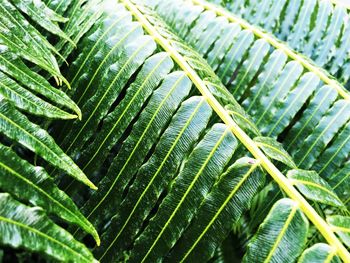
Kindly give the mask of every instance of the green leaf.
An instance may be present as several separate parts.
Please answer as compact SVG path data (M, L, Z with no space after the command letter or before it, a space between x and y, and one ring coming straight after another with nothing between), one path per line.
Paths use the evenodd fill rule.
M66 22L69 20L56 13L45 5L41 0L11 0L12 3L20 10L27 15L44 29L68 41L72 41L59 27L56 22Z
M257 144L264 152L270 158L278 161L281 162L291 168L297 168L292 158L286 150L284 150L283 145L278 142L274 139L267 137L255 137L254 140Z
M350 151L350 123L348 122L342 130L342 131L337 134L332 143L331 146L326 149L320 156L317 163L312 168L318 171L321 176L328 180L332 178L335 172L339 170L344 164L348 158Z
M271 120L274 119L275 113L280 107L283 100L287 95L290 89L292 89L298 79L300 78L303 71L301 64L295 61L291 61L286 64L279 76L276 80L272 88L268 91L260 96L261 103L261 107L257 109L255 116L256 123L261 129L263 134L265 135L270 133L270 131L267 127L271 125Z
M310 28L311 19L310 18L316 5L317 1L315 0L309 0L304 3L303 7L300 11L299 18L296 22L295 26L294 24L292 30L288 36L287 41L293 47L297 50L302 49L304 45L304 40L309 32L309 30L305 30L305 29Z
M135 243L135 247L130 254L130 262L154 262L158 261L167 254L189 224L197 212L199 207L214 184L218 179L232 156L237 147L237 143L236 139L224 124L214 124L190 154L179 174L172 185L170 191L160 205L157 213Z
M119 3L116 1L92 0L84 0L74 1L70 4L70 0L66 1L61 1L58 6L56 6L55 10L62 10L61 8L65 9L68 5L69 7L67 11L64 15L70 18L65 25L63 31L72 41L69 42L65 39L61 39L61 41L56 44L55 48L61 52L63 59L67 59L81 39L92 27L94 24L98 23L99 19L104 13L116 9L112 7L114 7Z
M242 262L294 262L301 253L306 241L309 223L299 208L297 203L289 199L281 199L273 206L268 216L260 226L257 232L250 243L249 243L247 251Z
M116 204L120 204L123 191L125 191L130 181L143 163L152 146L158 141L162 132L167 126L173 115L183 100L190 91L191 83L184 72L176 71L165 77L160 87L155 90L148 103L135 124L128 138L124 141L118 154L113 160L107 173L98 185L99 190L93 193L89 200L83 205L82 210L85 215L97 226L117 212L116 208Z
M63 14L72 3L73 2L77 2L73 0L68 0L64 1L60 0L44 0L44 1L48 7L55 11L58 14Z
M222 31L222 34L226 36L225 38L218 38L212 50L208 53L207 58L207 60L212 69L216 71L219 66L221 61L224 57L231 44L232 43L228 40L235 38L240 31L240 26L237 24L228 23L230 24L226 25ZM191 10L198 10L196 9L188 9ZM217 32L221 32L218 29Z
M266 135L274 137L283 132L286 127L290 124L293 118L300 110L312 94L315 89L319 86L320 80L316 74L310 72L304 74L300 79L296 85L286 96L283 100L283 105L278 105L277 110L273 117L269 122L264 128L262 132L266 131Z
M254 42L254 36L251 31L243 30L238 34L236 38L234 38L235 42L227 52L224 58L217 71L216 70L217 74L224 84L226 85L230 83L232 75L232 72L234 72L236 67L237 67L249 48L249 46Z
M71 96L78 105L82 106L90 98L94 95L95 90L93 87L101 84L101 80L106 73L106 72L112 65L117 63L116 59L123 54L123 48L126 43L130 43L143 34L142 27L137 23L131 21L131 17L127 17L124 22L122 27L117 27L113 30L114 34L104 41L100 43L95 53L90 54L91 58L87 60L92 62L86 64L87 72L79 67L82 63L79 58L72 64L77 66L79 68L72 68L72 74L75 73L72 81L72 88L74 92ZM113 81L109 78L107 78L106 85ZM84 89L78 88L85 85ZM83 55L86 53L83 50ZM100 55L101 52L105 55ZM91 39L93 36L89 36Z
M52 257L57 260L62 261L97 262L93 257L91 253L84 245L73 239L73 237L66 231L52 222L39 207L35 207L31 208L24 205L15 200L8 194L4 193L0 193L0 243L11 246L15 248L25 248L31 251L44 253Z
M345 245L349 248L350 248L350 217L346 216L335 215L333 216L327 217L327 221L331 226L333 231L335 231L341 239Z
M310 263L308 262L317 263L323 263L327 262L332 263L341 263L341 260L336 255L336 251L330 246L326 244L322 243L318 243L309 248L305 250L301 256L298 261L298 263Z
M225 106L225 108L230 115L231 115L232 119L239 123L240 127L246 131L254 135L255 136L260 135L260 131L257 128L254 123L251 119L251 117L242 110L238 110L240 109L235 105L229 104Z
M49 72L52 76L56 76L65 81L64 77L61 74L56 60L52 53L58 53L54 47L32 26L29 23L13 5L7 0L3 0L0 5L0 10L1 14L0 21L0 29L1 27L0 38L3 43L8 46L10 50L27 60L39 66Z
M290 128L288 132L284 141L286 148L293 156L297 150L298 150L304 141L306 137L312 133L319 122L337 98L338 94L332 87L325 85L318 89L315 94L311 99L310 103L304 113L294 126Z
M30 69L15 55L9 52L5 46L1 46L2 48L0 55L0 70L10 76L23 86L38 94L42 95L56 104L67 108L73 110L81 119L81 112L77 105L63 92L51 86L49 82L44 78Z
M37 125L32 123L22 114L18 111L8 102L0 96L0 132L15 141L34 152L56 167L63 170L76 179L96 190L96 188L73 161L58 147L52 137L44 130Z
M265 30L272 33L281 40L286 41L291 48L303 54L312 59L318 66L330 71L330 73L340 81L346 83L350 80L350 75L348 69L349 65L347 56L350 46L349 34L350 34L348 7L343 7L341 1L321 1L309 0L305 1L297 0L288 0L260 1L256 0L248 1L237 1L211 0L211 2L219 3L228 9L234 14L243 18L252 24L261 27Z
M90 69L92 67L96 67L95 62L104 60L104 56L98 57L97 53L105 49L109 38L114 37L119 33L122 27L126 29L127 24L131 22L132 20L130 13L126 12L125 8L121 5L120 8L116 9L114 15L109 15L102 19L99 19L94 26L88 33L87 36L82 39L81 44L82 48L79 49L80 53L71 64L67 73L67 78L70 82L72 87L75 87L75 83L79 80L84 70ZM90 79L85 79L86 82Z
M219 18L221 19L215 20L210 19L210 22L205 29L205 34L199 36L195 41L195 43L193 43L194 47L195 45L197 50L200 54L205 55L210 49L210 48L220 33L220 29L228 24L228 20L223 17Z
M344 166L336 172L330 175L327 179L329 183L337 194L341 199L347 207L349 209L350 209L349 205L349 197L350 191L349 187L350 179L350 162L348 161L346 162L345 162Z
M323 1L318 3L318 7L319 9L317 13L317 17L315 23L315 24L310 33L310 38L306 44L305 45L304 49L304 53L310 57L312 57L316 51L315 46L319 45L321 35L322 37L327 29L328 19L332 11L332 6L331 2L327 1Z
M116 99L130 78L135 72L154 51L156 47L155 42L148 36L141 35L136 37L126 45L124 50L120 48L117 54L121 57L107 69L103 74L103 81L98 84L104 88L97 89L95 94L86 102L82 108L83 116L83 121L75 122L68 135L66 135L61 145L63 149L67 152L74 155L81 150L84 144L93 134L96 129L99 122L108 112L112 104Z
M346 83L349 79L350 78L349 74L346 69L342 70L343 69L349 66L348 59L347 61L346 55L349 49L350 43L350 27L348 23L344 23L344 26L338 49L334 52L334 56L333 61L329 61L332 63L330 70L328 71L334 76L340 75L339 79L341 83Z
M118 231L107 231L101 236L102 243L101 247L97 248L96 254L100 260L107 261L118 259L121 255L120 253L130 245L138 232L144 219L152 209L163 190L170 182L175 175L182 161L189 153L192 148L207 125L212 113L211 107L207 104L203 97L192 97L183 103L178 111L174 116L169 126L163 134L159 141L153 154L143 166L139 169L134 182L130 188L127 195L119 207L117 215L113 218L109 228L114 229L118 226Z
M46 117L50 118L63 119L73 119L77 116L69 114L50 104L35 95L23 87L19 85L13 80L6 75L0 72L0 94L4 96L8 100L12 102L17 108L22 109L27 112L32 114Z
M93 170L98 168L106 158L108 153L125 131L133 119L141 109L143 105L154 89L156 89L162 79L167 75L174 65L169 56L165 53L157 53L146 60L136 77L135 81L129 86L123 99L115 109L107 115L103 122L100 132L97 134L95 139L90 146L82 152L82 156L78 162L81 166L84 172L88 174Z
M297 169L287 171L287 176L289 179L298 189L305 197L311 200L322 203L338 207L342 207L344 205L328 183L319 176L317 172L313 171L309 171Z
M344 8L336 6L333 10L333 13L330 19L329 24L326 35L316 49L315 48L316 52L313 58L317 64L322 67L325 67L331 59L336 51L334 47L340 36L344 25L344 21L348 16L347 12Z
M251 201L265 182L265 176L258 166L259 164L256 160L245 157L238 160L231 166L227 170L220 178L219 182L216 183L211 191L205 198L200 207L196 216L172 250L170 255L167 260L170 262L207 262L213 255L217 244L221 244L227 236L232 227L239 219L245 211L249 209Z
M44 208L47 213L55 215L67 221L78 225L84 229L84 230L93 235L97 243L99 243L99 236L94 228L80 212L71 199L55 185L53 181L42 167L35 167L15 154L11 149L0 144L0 188L5 191L15 196L21 200L28 201L32 204Z
M260 101L260 96L263 94L267 94L269 90L271 90L274 84L275 79L279 76L279 74L282 70L287 61L287 57L285 53L279 50L275 50L275 51L271 53L270 57L264 66L260 75L259 73L258 79L254 86L250 89L251 95L246 98L242 103L242 104L253 117L256 114L258 109L262 107L262 101ZM219 40L217 44L219 46ZM235 23L231 25L236 25Z
M252 46L250 47L248 56L245 59L238 72L235 72L236 75L231 83L228 83L227 87L238 101L242 98L244 92L257 73L262 63L267 56L270 49L270 46L265 40L261 39L254 42Z
M316 161L321 152L325 149L327 145L332 139L338 131L350 118L350 103L346 100L337 100L334 104L328 111L315 128L314 132L309 136L304 141L297 152L296 152L294 160L295 160L298 166L304 169L309 169Z

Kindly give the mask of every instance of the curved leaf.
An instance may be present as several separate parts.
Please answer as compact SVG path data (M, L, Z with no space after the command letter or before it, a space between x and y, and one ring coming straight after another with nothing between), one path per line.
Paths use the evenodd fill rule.
M165 256L175 243L197 212L199 206L223 171L224 167L228 163L237 147L237 141L225 124L215 124L193 150L184 164L179 174L172 185L170 190L166 197L161 203L157 213L152 219L148 226L135 243L135 248L131 252L130 262L154 262Z
M99 243L99 236L94 228L80 212L71 199L55 185L53 181L42 167L35 167L18 156L11 149L0 144L0 188L3 190L8 192L22 200L28 201L34 205L44 208L48 213L57 215L67 221L78 225L84 229L84 230L93 235L97 243Z
M326 262L333 263L340 263L341 261L335 254L334 248L333 250L329 245L322 243L318 243L309 248L305 250L301 256L298 261L298 263L306 263L310 262L317 263L322 263Z
M332 227L333 231L337 231L336 232L348 248L350 247L350 217L335 215L333 216L327 217L327 221Z
M130 188L127 195L121 204L118 212L108 227L113 229L118 226L118 233L108 231L103 234L101 238L103 245L96 250L99 260L114 260L120 258L120 253L132 242L138 232L140 225L155 204L162 191L170 182L175 175L182 161L196 142L206 126L212 113L210 106L206 103L203 97L192 97L185 101L173 118L171 123L162 136L154 152L151 157L138 171L135 181Z
M180 262L197 261L206 262L211 258L215 250L215 244L220 244L228 234L232 227L239 219L244 211L248 210L253 197L264 183L265 178L263 173L258 167L259 163L255 160L250 158L245 157L238 160L231 166L227 170L220 178L219 182L215 184L212 191L207 195L202 203L196 216L189 227L185 231L181 239L177 242L168 258L169 262Z
M287 176L291 181L292 183L296 185L300 192L309 199L318 202L331 205L340 207L344 205L339 198L334 192L327 182L326 182L314 171L297 170L295 169L288 171Z
M31 18L44 29L68 41L72 41L59 27L56 22L67 22L68 20L47 7L41 0L11 0L14 5L20 10Z
M98 169L99 163L102 164L105 159L108 152L112 147L120 138L128 126L132 119L141 109L143 105L152 92L159 84L162 79L167 75L174 65L169 56L165 53L157 53L146 60L137 75L135 80L128 88L125 96L119 105L115 108L113 112L109 113L104 120L100 131L90 146L82 152L82 156L79 163L83 163L83 171L89 174L89 168Z
M54 47L32 26L29 23L13 5L7 0L3 0L0 5L0 11L2 15L0 19L0 26L2 30L0 32L0 39L14 52L18 54L27 60L36 64L50 73L51 75L56 76L65 81L64 77L61 74L56 60L52 53L58 53Z
M18 58L13 54L9 52L5 46L1 46L2 48L0 55L0 70L10 76L25 87L49 99L56 104L66 107L73 110L77 114L80 119L81 117L81 113L78 107L65 93L60 90L54 88L50 85L48 81L38 74L31 70Z
M132 42L128 43L124 50L119 50L124 54L115 63L110 66L106 72L104 72L103 83L99 83L105 88L101 89L98 89L94 95L86 102L82 108L83 116L84 121L75 123L70 132L65 138L62 143L63 149L70 153L74 149L73 153L76 153L93 134L97 124L107 113L112 103L117 97L132 75L153 52L156 47L154 42L149 36L138 36ZM143 43L140 46L139 43Z
M296 166L292 158L283 148L283 147L280 143L273 139L268 137L255 137L254 140L257 144L264 152L266 155L273 159L283 163L291 168L296 168Z
M261 27L272 33L280 39L286 41L291 48L306 55L310 58L314 60L317 65L326 69L331 69L330 73L346 84L349 80L350 76L347 70L343 70L349 62L349 58L346 54L350 51L350 45L349 36L350 32L349 21L350 17L349 12L339 1L292 0L286 1L260 1L256 0L248 1L243 1L244 5L239 1L209 0L224 6L235 14L245 19L251 23Z
M0 73L0 94L13 103L17 108L22 109L27 112L35 115L44 116L49 118L68 119L73 119L77 116L69 114L50 104L46 102L29 91L19 85L13 80L1 72Z
M18 111L8 102L3 98L0 97L0 132L8 137L21 144L25 147L36 153L51 164L63 170L76 179L96 190L96 188L73 161L58 147L52 137L44 130L37 125L32 123L22 114Z
M260 227L253 239L248 246L247 252L243 258L243 262L292 262L301 254L303 246L305 245L309 223L298 207L297 203L289 199L280 199L272 208L269 214Z
M39 207L30 208L20 203L12 198L8 194L0 193L0 242L3 244L10 245L17 248L19 247L26 248L32 251L44 253L58 260L63 261L97 262L93 257L90 251L82 244L74 240L72 236L63 229L53 223L44 213Z
M164 79L160 87L154 92L144 110L135 124L128 138L124 141L120 151L113 161L107 173L98 185L99 190L94 193L82 208L83 213L97 226L117 212L114 205L120 203L122 194L133 177L144 161L151 148L158 140L161 133L168 123L183 99L188 95L192 84L183 72L178 71L170 74Z

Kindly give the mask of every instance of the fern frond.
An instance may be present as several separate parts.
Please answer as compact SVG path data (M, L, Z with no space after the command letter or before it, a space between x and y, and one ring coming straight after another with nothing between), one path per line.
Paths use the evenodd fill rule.
M278 38L287 42L290 47L315 61L317 65L327 70L341 82L348 86L349 76L349 62L348 53L350 49L349 34L350 34L349 19L349 6L339 1L317 1L313 0L301 1L263 1L263 5L258 1L221 1L214 2L222 5L251 23L261 27L277 36Z
M181 249L182 236L193 237L186 246L189 257L201 254L204 260L209 259L230 230L230 226L237 221L262 186L264 177L260 172L260 167L268 172L286 194L294 200L288 200L317 227L329 243L336 248L337 253L346 259L348 252L324 220L296 189L291 180L284 176L268 157L296 168L294 162L275 139L261 137L254 124L203 59L173 34L151 10L139 4L123 1L121 5L115 5L120 9L111 16L102 16L96 26L89 32L89 36L83 40L89 47L78 52L70 77L75 83L72 93L87 114L81 123L76 123L71 127L67 125L62 135L64 145L88 174L94 175L100 189L87 200L82 201L84 214L103 232L101 247L95 248L95 253L102 261L123 260L124 255L129 260L154 261L169 255L171 249ZM235 182L232 177L222 176L230 162L234 163L246 153L243 146L254 156L253 163L259 164L248 175ZM231 144L220 144L229 135L240 143L238 149L227 149ZM222 225L221 232L212 241L207 233ZM247 174L244 169L250 169L250 159L243 159L244 165L238 165L243 175ZM307 82L315 82L315 75L306 75L305 80L299 87L304 90ZM205 223L192 227L201 221L196 217L198 213L207 215ZM231 181L223 196L220 195L224 180ZM245 203L233 218L229 217L240 202ZM302 74L303 68L295 62L289 66ZM68 191L78 191L74 183L68 182ZM305 246L300 246L292 256L297 258ZM172 72L174 65L168 61L170 57L181 72ZM213 205L220 212L214 213L205 212ZM307 231L300 224L299 233L305 236ZM318 186L317 179L308 176L308 180ZM131 117L124 116L127 108L132 110ZM89 67L89 71L84 72L81 62ZM91 89L93 83L100 84L97 90ZM236 193L247 193L246 200ZM191 82L195 87L188 96ZM255 142L249 135L260 136ZM174 97L180 89L184 89L180 96ZM140 56L147 46L153 47ZM82 238L81 233L76 232L76 238ZM248 185L255 185L250 193ZM89 88L85 90L79 89L80 85ZM208 199L213 194L214 203ZM152 37L146 36L141 27ZM284 246L279 241L275 246ZM137 20L132 22L130 14ZM259 45L267 46L260 40ZM213 125L219 121L226 123ZM212 116L210 108L216 113ZM222 132L216 134L218 127ZM121 24L113 23L117 19ZM163 49L167 54L158 51ZM298 79L297 73L293 81ZM155 81L149 81L156 76ZM207 246L213 246L209 251Z
M171 28L195 47L211 65L223 82L236 98L251 115L263 135L278 137L295 160L299 167L305 169L314 169L334 187L340 196L345 195L339 187L335 187L340 182L329 178L330 174L337 173L347 160L349 140L347 124L350 116L347 108L349 103L347 91L337 82L307 59L293 51L270 35L251 25L242 19L237 18L226 11L211 4L196 0L194 5L191 1L170 2L172 1L151 2L150 5L171 25L176 25ZM265 49L266 43L272 48ZM185 11L179 13L180 9Z

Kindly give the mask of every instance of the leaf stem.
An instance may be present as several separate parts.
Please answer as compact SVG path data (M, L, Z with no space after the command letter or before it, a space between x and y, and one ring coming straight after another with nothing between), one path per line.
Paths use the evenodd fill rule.
M249 151L261 164L261 165L272 177L285 192L288 196L299 204L300 208L321 233L331 246L335 248L339 256L346 262L350 262L350 254L336 236L329 225L326 222L294 187L289 181L275 166L265 155L259 148L255 142L239 127L224 108L217 100L197 73L187 62L185 58L180 54L176 50L167 39L164 38L139 10L136 5L129 0L120 0L133 15L148 33L172 58L187 75L209 104L231 131Z

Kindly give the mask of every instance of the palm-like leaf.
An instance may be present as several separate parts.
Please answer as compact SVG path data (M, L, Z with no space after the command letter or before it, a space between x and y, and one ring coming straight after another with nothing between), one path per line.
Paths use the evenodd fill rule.
M16 148L20 154L26 148L32 151L43 159L93 188L95 187L87 178L73 161L59 147L49 133L33 122L31 116L24 115L20 110L34 115L43 116L50 119L64 119L81 118L81 112L77 105L64 93L54 87L28 64L23 63L22 58L49 72L60 84L62 80L69 85L60 72L57 61L53 55L60 55L56 50L46 39L25 17L29 17L48 31L71 42L69 38L59 27L57 22L66 22L67 20L46 7L41 1L6 1L1 2L1 20L0 39L1 43L0 66L0 98L1 117L0 124L1 142L7 144L11 142L22 145ZM60 260L76 260L76 258L89 262L93 260L91 253L84 245L72 239L71 235L47 218L44 211L37 208L29 208L14 200L8 194L2 193L1 227L0 234L2 238L1 243L15 247L25 248L31 251L40 252ZM1 144L1 190L9 193L21 201L42 207L48 214L57 216L69 222L77 225L92 235L99 244L99 237L95 229L80 212L71 199L58 188L42 167L35 167L21 158L23 154L17 155L15 151ZM77 115L71 114L57 107L61 106L74 111Z
M165 17L169 24L180 24L181 28L172 28L195 47L211 64L227 87L242 104L251 115L263 134L275 137L280 136L283 143L293 156L298 167L305 169L315 169L333 186L340 196L344 195L338 181L331 180L328 174L337 173L347 160L348 153L345 148L348 144L347 125L350 116L348 99L349 95L340 84L331 79L321 70L316 67L309 61L292 51L272 37L256 28L220 9L208 4L196 6L190 3L183 6L180 2L169 3L163 1L154 8L161 14L172 14ZM193 16L176 15L180 6ZM229 31L234 36L229 39L226 34L217 34L218 31ZM270 45L270 51L261 48L265 45ZM265 53L262 61L257 54ZM222 23L223 17L232 23ZM203 41L208 39L212 41L203 45ZM205 18L211 13L212 20ZM337 132L343 135L338 140ZM337 94L338 90L338 99L334 104ZM202 7L199 12L197 7ZM220 67L217 66L220 60ZM208 7L208 11L203 10Z
M350 77L349 70L349 60L348 53L350 49L350 45L349 38L350 34L349 19L349 6L345 6L340 3L331 1L319 1L313 0L301 1L297 0L287 1L229 1L213 0L213 2L223 5L229 10L245 19L251 23L261 27L279 37L279 39L286 41L290 47L305 55L315 61L317 65L326 69L343 83L349 85L348 82Z
M2 244L7 244L16 247L21 247L30 250L45 253L58 260L65 261L95 262L94 261L92 254L85 246L74 240L70 234L63 229L54 224L45 214L40 208L36 207L30 208L11 198L9 194L0 193L0 231L1 233L0 240Z
M341 262L339 258L335 255L334 250L329 245L321 243L319 243L314 245L308 249L304 251L300 258L298 262L302 263L311 262L316 262L314 263L321 262L319 263L324 262L328 260L328 261L332 263L336 263Z
M76 224L82 227L86 231L92 234L97 241L99 237L91 223L86 220L74 204L71 199L54 184L52 179L48 175L42 167L35 167L30 164L16 155L16 153L9 148L0 144L1 153L0 154L0 169L1 173L0 188L5 190L20 200L28 201L34 205L39 206L46 210L48 213L57 215L65 220Z
M288 155L283 149L286 159L276 158L276 150L281 152L281 146L273 140L261 138L254 142L247 134L255 134L243 124L252 123L249 118L223 86L208 65L194 52L167 29L162 22L147 8L124 1L123 4L127 6L139 22L131 22L130 13L120 5L115 5L118 10L112 17L124 25L113 24L111 17L103 17L83 42L90 43L91 48L82 51L70 73L76 84L72 95L81 105L86 114L82 123L76 123L72 127L66 126L61 138L74 138L63 141L63 146L78 158L77 162L90 174L98 174L95 180L100 181L99 186L101 190L92 195L88 201L83 203L83 212L103 231L101 247L96 249L96 256L104 261L120 260L130 247L135 242L135 251L131 251L130 260L139 260L150 261L161 258L168 253L188 227L190 229L196 214L206 205L206 195L211 193L216 181L220 182L225 163L235 160L243 154L242 150L228 156L219 155L220 137L206 141L212 134L204 128L211 128L219 117L226 123L222 128L234 133L239 141L243 143L257 159L258 164L267 169L288 194L302 203L300 213L304 212L317 226L329 241L337 245L341 254L347 258L347 252L333 233L329 232L330 228L297 191L289 180L280 173L259 148L259 144L273 158L295 166ZM174 109L170 108L163 112L163 100L160 95L171 101L164 91L170 89L175 93L181 74L165 76L172 69L172 65L160 75L157 82L149 82L153 75L162 73L158 67L168 57L161 53L155 53L155 44L140 29L134 30L141 25L169 55L180 69L184 70L199 91L205 97L191 98L180 104L186 94L179 98ZM209 244L215 248L230 229L225 226L222 237L218 238L215 246L204 237L202 242L189 243L191 250L204 251ZM219 201L214 205L230 214L234 206L229 206L231 200L235 195L230 196L232 189L228 189L224 201ZM128 118L135 124L131 126L120 121L127 107L135 108L135 113ZM208 216L207 224L220 224L228 217L217 213ZM245 203L241 212L228 222L234 223L249 205L254 195L254 191L248 199L231 201ZM141 96L137 97L136 86L139 93L146 89L155 90L148 100ZM238 192L247 193L248 188L244 180L236 183L240 187ZM110 160L115 156L112 145L124 141L112 163ZM152 209L156 209L156 215L143 233L142 224L147 224L152 214ZM194 164L192 160L203 160L203 166L199 163L198 172L193 174ZM171 117L172 121L158 122L159 114ZM81 61L89 64L89 72L82 72ZM209 104L219 116L212 116L208 125L210 115ZM213 247L210 252L202 255L204 259L209 259L214 252ZM90 87L94 83L100 83L99 89L94 91ZM88 83L88 89L82 91L79 84ZM302 235L306 236L306 229L301 227L297 229ZM315 80L312 75L306 75L305 81ZM102 163L111 164L107 172L107 167L99 168ZM144 252L136 251L136 247L145 246ZM69 184L69 189L74 192L75 184ZM300 83L300 89L305 88L305 83ZM97 63L90 63L90 59L96 59ZM163 83L158 87L160 79L164 79ZM222 170L213 171L220 165ZM201 230L205 229L207 225L203 223ZM178 107L177 113L172 117L174 111ZM205 105L206 110L198 110ZM98 147L97 153L91 149ZM206 168L213 172L208 174ZM141 237L135 241L137 234ZM188 200L196 200L193 204ZM192 93L199 93L194 89ZM87 145L87 150L82 151ZM199 157L195 157L198 151ZM262 183L256 183L257 187ZM180 220L185 216L186 220Z
M273 37L246 22L208 4L197 1L187 2L150 1L151 9L145 6L143 1L54 1L47 0L47 4L70 18L63 31L73 42L64 37L55 47L63 53L62 57L74 61L65 71L72 87L68 93L82 109L82 121L55 124L51 127L62 147L100 188L97 192L88 192L75 182L63 177L61 185L78 200L84 214L102 234L102 245L93 250L96 257L104 262L126 260L136 262L209 260L234 226L246 224L251 233L273 206L249 244L244 260L273 261L282 262L309 259L348 260L346 218L342 220L340 232L338 207L344 209L343 203L347 203L347 130L349 118L348 101L349 95L344 88L311 62L293 51ZM314 239L308 239L309 220L314 224L310 229L321 234L328 245L317 245L303 252ZM66 159L64 170L79 179L81 173L71 160ZM257 219L246 216L246 212L252 205L259 210ZM269 200L270 204L261 200L270 190L276 197ZM75 239L82 239L86 235L72 227ZM197 49L204 59L178 37L174 32ZM28 122L27 127L34 134L39 129ZM273 177L265 187L265 171ZM26 164L27 177L34 167ZM335 176L324 175L331 169L336 172ZM324 179L315 172L304 170L310 168L318 170ZM169 27L154 12L162 14ZM323 217L324 211L330 214L327 222ZM41 152L30 139L32 149ZM11 138L21 142L13 131ZM59 150L50 145L47 152ZM330 156L330 161L323 165L322 161ZM276 202L283 194L289 197ZM16 106L28 110L23 103ZM252 118L243 110L240 104L251 114ZM75 43L78 48L72 54ZM84 217L81 222L89 224ZM50 156L42 154L48 161Z

